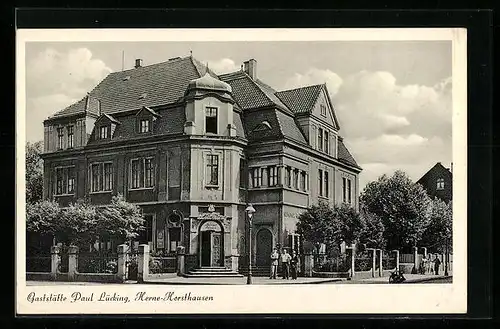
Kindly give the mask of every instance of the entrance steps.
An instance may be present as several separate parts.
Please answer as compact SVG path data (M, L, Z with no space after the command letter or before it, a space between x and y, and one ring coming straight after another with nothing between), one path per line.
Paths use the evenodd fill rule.
M219 277L223 278L232 277L243 277L243 275L239 273L223 267L202 267L200 268L196 268L189 271L188 273L184 274L184 277L207 278L214 278Z

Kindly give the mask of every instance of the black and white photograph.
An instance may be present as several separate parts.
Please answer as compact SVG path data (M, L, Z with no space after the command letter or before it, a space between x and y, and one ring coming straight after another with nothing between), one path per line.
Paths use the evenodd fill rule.
M23 80L17 98L18 133L22 172L18 173L17 264L20 305L35 312L86 312L93 313L142 312L148 303L155 312L227 312L248 310L252 298L256 312L351 311L346 305L365 305L367 311L382 312L389 295L408 296L408 289L418 292L413 306L393 304L408 312L464 311L466 295L466 198L465 181L466 86L465 30L452 29L359 29L346 33L345 29L326 29L322 33L305 30L216 31L206 29L202 38L199 31L95 31L64 33L57 31L28 31L18 43L18 74ZM375 291L386 299L360 301L363 291ZM345 305L324 303L327 295L345 299Z

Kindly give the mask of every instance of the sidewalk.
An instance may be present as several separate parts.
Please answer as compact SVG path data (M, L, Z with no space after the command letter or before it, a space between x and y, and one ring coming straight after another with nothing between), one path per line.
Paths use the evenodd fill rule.
M175 274L167 278L150 278L143 283L146 284L155 284L178 285L239 285L246 284L247 280L247 277L235 278L187 278L176 276ZM300 277L295 280L287 280L279 278L275 279L270 279L267 277L252 277L252 284L259 285L271 285L294 284L309 284L332 283L341 281L345 281L345 279L337 278L324 278Z
M451 271L447 277L443 274L438 275L428 274L423 275L421 274L403 274L406 279L405 283L422 283L445 279L452 278L452 274ZM378 277L376 278L372 278L357 280L353 280L352 283L388 283L390 277Z

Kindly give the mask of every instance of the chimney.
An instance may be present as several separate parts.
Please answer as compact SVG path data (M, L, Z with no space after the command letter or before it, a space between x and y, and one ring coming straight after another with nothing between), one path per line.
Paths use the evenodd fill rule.
M251 59L249 60L244 62L244 70L252 79L256 79L257 77L257 63L255 59Z
M142 59L136 59L135 62L135 68L137 68L142 67L143 61Z

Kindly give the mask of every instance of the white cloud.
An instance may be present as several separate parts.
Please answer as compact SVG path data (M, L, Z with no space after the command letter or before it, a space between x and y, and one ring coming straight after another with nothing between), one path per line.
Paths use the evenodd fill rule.
M231 59L227 58L223 58L221 59L215 60L211 60L207 61L210 69L214 71L214 72L218 74L222 74L226 73L233 72L240 69L240 67Z
M26 97L27 139L31 141L43 139L43 129L42 120L80 99L112 71L103 61L92 57L92 52L85 48L72 49L64 53L59 52L51 48L47 48L27 63L26 78Z
M331 95L335 95L338 91L343 82L341 77L335 73L329 70L322 70L313 68L302 74L297 73L286 81L282 90L293 89L300 87L311 85L318 84L326 83L327 88Z
M452 117L451 78L444 79L432 86L418 85L399 85L396 78L389 72L379 71L373 72L364 70L343 78L328 70L309 69L305 74L297 73L287 80L286 87L295 87L326 82L324 77L331 77L331 81L335 81L335 87L329 88L341 127L341 133L345 138L345 143L358 162L364 169L360 177L361 189L368 182L385 173L391 175L397 168L407 171L414 180L421 177L411 176L424 174L433 164L439 161L446 163L451 161L451 121Z

